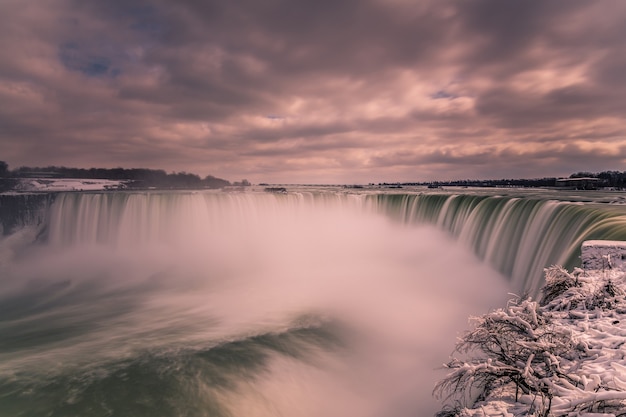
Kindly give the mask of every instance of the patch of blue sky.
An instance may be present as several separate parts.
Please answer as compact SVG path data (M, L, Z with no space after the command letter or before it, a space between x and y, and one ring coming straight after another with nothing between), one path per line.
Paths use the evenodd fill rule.
M440 90L430 96L433 99L453 99L457 97L457 96L444 90Z
M80 72L89 77L108 77L115 78L121 73L120 69L113 66L112 60L106 56L98 54L92 54L81 48L76 42L69 42L59 46L59 58L61 62L67 69Z

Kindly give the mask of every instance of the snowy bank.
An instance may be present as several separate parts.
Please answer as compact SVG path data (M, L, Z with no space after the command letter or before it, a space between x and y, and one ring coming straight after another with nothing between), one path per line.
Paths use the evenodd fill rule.
M464 417L493 416L516 417L520 416L617 417L626 415L626 243L614 241L588 241L582 244L581 256L583 269L577 268L571 273L558 266L547 268L542 300L520 299L513 301L506 307L472 319L475 326L458 341L453 359L446 366L451 372L435 387L435 394L446 400L447 405L437 416Z
M590 240L583 242L581 249L581 255L582 265L584 269L600 271L610 268L626 272L626 242L622 241L612 241Z
M54 178L23 178L18 180L14 187L14 192L53 192L76 191L92 191L115 190L126 188L126 183L129 181L121 180L95 179Z

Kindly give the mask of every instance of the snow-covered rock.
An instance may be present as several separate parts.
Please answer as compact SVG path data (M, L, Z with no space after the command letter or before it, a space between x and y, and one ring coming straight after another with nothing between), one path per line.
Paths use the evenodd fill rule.
M581 249L581 254L582 266L586 269L600 271L610 269L614 269L623 270L626 266L626 242L622 241L591 240L583 242Z

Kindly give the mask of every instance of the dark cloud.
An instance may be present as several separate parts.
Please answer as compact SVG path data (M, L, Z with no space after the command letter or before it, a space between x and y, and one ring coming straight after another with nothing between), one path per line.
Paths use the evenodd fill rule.
M538 0L480 0L469 2L422 0L364 0L318 1L132 0L89 1L67 0L6 0L0 4L0 139L1 158L16 165L141 166L190 171L236 179L247 175L252 181L357 182L430 179L562 175L581 170L623 169L626 144L626 58L626 4L620 0L549 2Z

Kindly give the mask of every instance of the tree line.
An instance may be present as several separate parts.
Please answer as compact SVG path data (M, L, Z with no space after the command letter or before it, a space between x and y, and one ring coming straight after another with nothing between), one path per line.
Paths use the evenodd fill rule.
M209 175L203 178L195 174L184 172L168 173L160 169L152 169L134 168L130 169L118 168L72 168L52 166L44 167L21 167L11 170L5 161L0 161L0 178L26 178L40 176L55 178L130 180L130 187L188 188L220 188L231 185L229 181ZM378 183L382 186L436 186L485 187L555 187L558 177L545 177L544 178L528 179L472 180L389 183ZM613 188L620 190L626 189L626 171L606 171L595 173L582 171L571 174L569 178L596 178L601 180L597 186ZM233 185L250 185L246 179Z
M465 180L440 181L424 182L414 182L395 184L392 185L421 186L448 186L471 187L554 187L556 184L557 178L553 177L546 177L548 178L530 179L510 179L488 180L467 179ZM381 185L391 185L393 184L383 183Z
M11 170L6 162L0 160L0 178L27 178L38 177L61 178L90 179L129 180L128 186L135 188L151 187L168 188L220 188L231 185L229 181L209 175L203 178L195 174L184 172L167 173L163 170L138 168L127 169L121 168L73 168L52 166L44 167L21 167Z
M488 180L473 180L473 179L446 181L418 182L390 183L380 183L377 185L386 186L435 186L484 187L526 187L530 188L537 187L555 187L559 178L553 177L543 177L545 178L527 179L510 179ZM622 172L618 171L604 171L599 173L583 172L578 172L570 175L569 178L595 178L600 180L597 184L598 187L606 187L621 190L626 190L626 171Z

